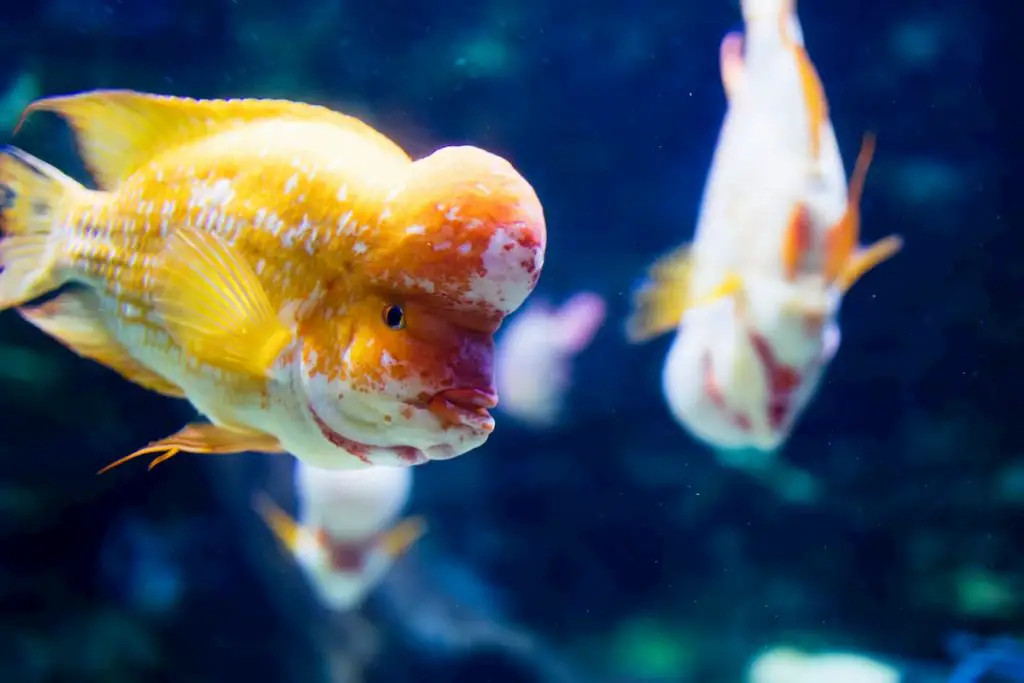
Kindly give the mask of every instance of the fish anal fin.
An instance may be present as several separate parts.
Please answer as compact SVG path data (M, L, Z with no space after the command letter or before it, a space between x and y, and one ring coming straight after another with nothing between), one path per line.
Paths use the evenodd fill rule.
M42 304L31 307L20 307L17 312L28 322L81 356L90 359L108 367L127 379L147 389L176 398L185 398L185 392L175 384L148 368L132 357L110 332L98 315L98 303L89 291L65 292Z
M392 560L396 559L407 552L427 531L427 524L425 519L419 516L412 516L402 520L379 536L376 546L387 557Z
M786 279L792 281L796 276L801 262L811 245L812 236L811 231L810 216L806 205L798 201L791 211L787 226L783 236L782 251L781 255L783 268L783 274Z
M279 319L254 271L234 250L219 237L195 228L181 228L169 237L153 273L154 305L170 335L188 354L209 365L255 378L268 377L277 358L293 340L293 334Z
M77 94L44 98L32 103L24 110L18 128L32 112L52 112L64 118L72 128L85 163L102 189L112 189L162 151L245 124L272 118L324 122L346 127L361 135L372 137L380 144L398 149L390 140L357 119L320 106L275 99L236 99L204 100L151 94L126 90L95 90Z
M689 245L683 245L659 258L649 269L647 282L633 293L632 312L626 322L626 337L632 343L640 343L670 331L678 326L685 312L688 298L688 288L691 269L691 251Z
M187 425L177 433L152 443L102 468L97 474L102 474L131 460L147 455L160 454L148 465L150 470L181 452L199 454L232 454L250 451L270 453L284 452L277 439L268 434L225 427L207 423L193 423Z

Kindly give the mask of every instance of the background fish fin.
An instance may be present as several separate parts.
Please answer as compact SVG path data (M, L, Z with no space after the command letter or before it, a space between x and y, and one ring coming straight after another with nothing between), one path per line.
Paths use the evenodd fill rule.
M670 331L678 326L686 309L688 297L688 284L691 267L690 245L684 245L659 258L650 268L648 274L648 281L634 292L632 304L632 311L626 322L626 335L628 340L633 343L643 342Z
M279 319L254 271L232 248L215 235L192 228L181 228L169 237L153 275L155 307L172 337L187 353L210 365L255 377L266 377L276 359L294 337Z
M427 531L427 523L421 516L413 516L402 520L397 524L381 534L377 542L377 546L389 559L393 560L407 552Z
M264 493L259 493L253 496L253 505L256 512L274 535L292 553L296 552L301 532L301 527L295 519L274 502L270 496Z
M99 303L96 296L90 291L66 292L38 306L18 308L18 312L27 321L69 348L77 354L106 366L131 381L153 391L177 398L185 398L185 393L180 387L146 367L129 355L128 351L114 337L98 315Z
M30 113L41 111L52 112L64 118L74 131L79 150L85 163L101 189L111 190L160 152L195 140L255 121L276 118L329 123L350 129L356 134L374 139L378 143L403 156L404 152L389 139L357 119L319 106L280 100L245 99L205 100L148 94L126 90L97 90L74 95L50 97L35 101L27 107L18 124L19 128Z

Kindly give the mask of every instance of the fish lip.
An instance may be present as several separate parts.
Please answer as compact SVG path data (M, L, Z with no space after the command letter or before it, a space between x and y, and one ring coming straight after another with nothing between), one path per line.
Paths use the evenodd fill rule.
M377 446L357 441L344 436L329 426L317 412L311 402L306 407L325 440L368 465L375 465L375 456L385 453L408 465L417 465L422 464L432 459L445 459L431 457L421 449L410 446Z
M490 433L494 428L494 420L488 411L498 405L497 393L492 389L457 387L438 391L427 403L427 407L441 422L444 427L457 426L467 427L477 432Z

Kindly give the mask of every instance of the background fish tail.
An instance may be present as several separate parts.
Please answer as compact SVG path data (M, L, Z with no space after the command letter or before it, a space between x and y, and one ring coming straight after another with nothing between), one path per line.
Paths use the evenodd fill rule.
M67 206L73 195L85 190L80 184L46 163L14 147L0 149L0 269L0 310L20 305L59 287L63 283L57 267L61 250L60 238L53 234L62 206Z

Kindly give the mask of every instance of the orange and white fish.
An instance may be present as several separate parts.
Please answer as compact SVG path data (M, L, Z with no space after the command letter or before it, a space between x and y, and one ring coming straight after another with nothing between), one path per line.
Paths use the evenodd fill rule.
M211 422L196 423L127 457L160 453L150 467L178 453L288 452L309 463L336 468L415 464L458 456L483 444L494 427L493 336L505 316L519 307L535 287L542 268L546 238L543 210L532 187L506 160L473 146L445 147L415 162L393 142L359 120L321 107L278 100L193 100L116 90L37 100L24 112L53 111L70 122L83 157L101 189L88 190L55 168L13 147L0 152L0 310L14 307L27 320L82 356L96 360L146 388L188 400ZM66 284L78 286L38 306L27 303Z
M377 585L397 558L406 552L426 531L425 522L419 517L410 517L395 523L410 494L413 474L410 468L378 467L359 470L329 470L313 467L297 460L295 480L301 522L295 520L265 496L257 497L257 511L302 568L325 603L333 609L344 610L357 607L368 593Z
M842 297L863 274L901 249L901 239L893 235L862 249L860 245L860 198L875 140L867 135L848 185L821 81L807 53L793 0L742 0L744 34L728 34L721 44L720 67L728 105L705 188L694 240L656 261L647 284L636 293L633 312L627 324L627 338L636 343L678 328L663 371L663 389L673 415L695 436L718 448L750 448L770 452L780 446L809 400L841 341L837 318Z

